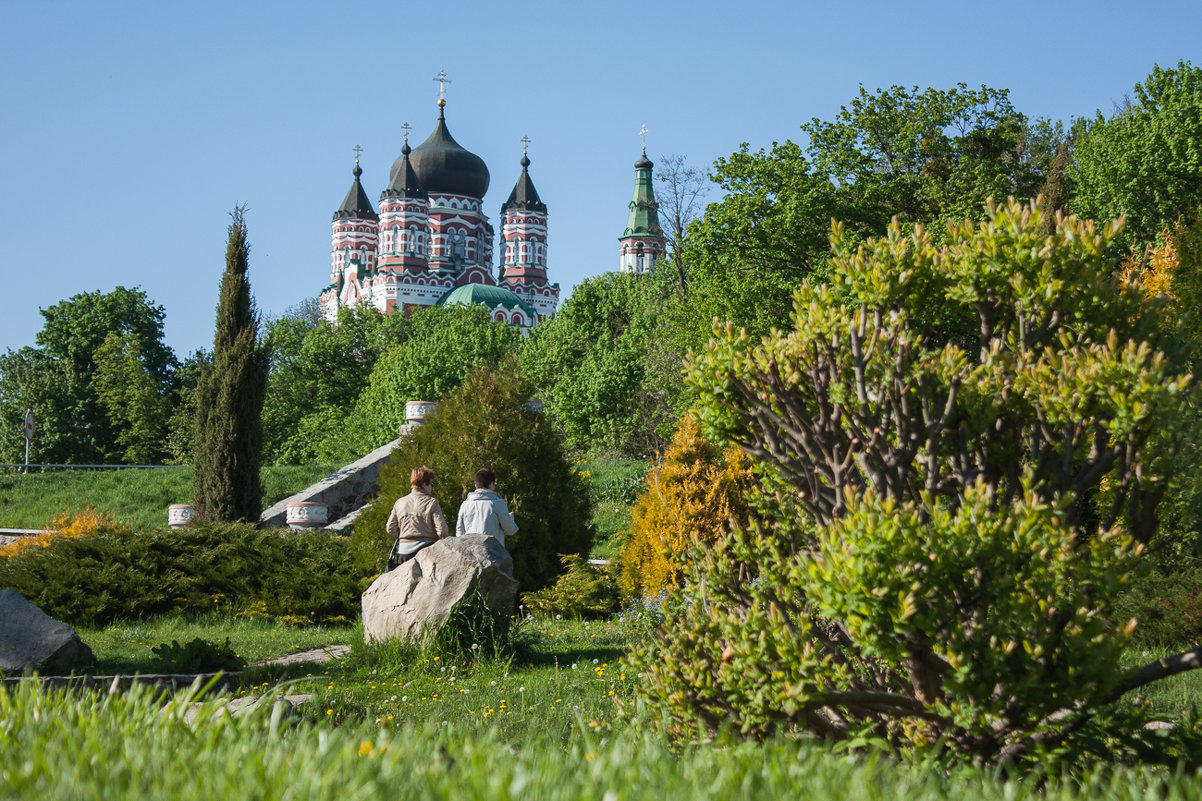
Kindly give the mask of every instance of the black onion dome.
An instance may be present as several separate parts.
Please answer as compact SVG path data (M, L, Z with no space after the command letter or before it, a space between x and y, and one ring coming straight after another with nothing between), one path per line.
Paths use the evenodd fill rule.
M510 209L515 209L547 213L547 207L541 200L528 174L528 167L531 161L524 154L521 161L522 172L515 186L508 199L502 206L502 213Z
M356 219L378 221L378 216L372 206L360 181L362 171L357 163L353 171L354 182L342 204L333 216L333 220L344 219Z
M422 187L430 194L457 194L479 199L483 198L489 186L490 178L488 169L481 158L460 146L448 132L442 109L435 129L425 142L413 149L409 159Z
M653 163L647 157L644 150L639 160L634 165L636 169L650 169L653 167Z
M386 190L382 193L381 198L394 197L427 199L427 194L417 177L410 161L411 149L407 143L402 147L402 157L393 165L390 176L390 183Z

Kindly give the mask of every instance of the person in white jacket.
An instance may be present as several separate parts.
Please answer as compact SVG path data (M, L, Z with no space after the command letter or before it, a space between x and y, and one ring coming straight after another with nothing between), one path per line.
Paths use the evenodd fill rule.
M469 534L485 534L496 538L504 545L506 535L514 535L518 530L512 514L508 509L505 501L495 490L495 475L490 468L482 468L476 472L474 480L476 489L469 493L459 509L455 535L462 536Z

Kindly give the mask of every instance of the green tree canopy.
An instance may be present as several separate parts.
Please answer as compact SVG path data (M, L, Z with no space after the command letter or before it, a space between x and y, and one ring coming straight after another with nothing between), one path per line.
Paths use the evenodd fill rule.
M160 390L147 366L139 357L146 351L137 334L110 332L96 353L96 372L94 383L97 396L115 431L115 444L120 450L114 456L127 464L151 464L161 460L165 451L166 425L171 412L171 398Z
M78 294L40 311L46 322L36 339L38 345L51 357L68 361L73 372L79 375L91 376L95 373L96 354L111 332L136 337L139 344L138 358L157 388L165 392L170 386L171 374L177 363L175 355L163 341L164 307L152 302L140 288L129 289L119 286L107 293L97 291Z
M1080 121L1075 129L1073 174L1078 188L1072 209L1080 215L1109 220L1124 213L1129 219L1120 241L1125 245L1151 243L1169 226L1179 221L1188 224L1202 216L1202 69L1182 60L1174 69L1155 66L1148 78L1134 86L1134 99L1107 119L1099 112L1093 121Z
M362 392L351 409L332 407L321 450L329 458L355 458L396 438L399 425L404 424L406 402L412 400L439 400L456 388L474 368L494 367L516 351L521 336L514 327L492 320L483 304L468 307L440 306L414 310L408 318L396 314L393 344L378 358Z
M850 241L883 235L895 215L905 229L922 222L940 242L948 219L980 219L987 198L1032 197L1045 187L1062 205L1065 192L1064 181L1049 182L1066 160L1055 161L1065 136L1058 125L1041 120L1031 123L1011 105L1007 91L961 84L946 90L895 87L870 93L864 89L830 121L815 119L801 126L809 141L805 147L789 140L752 153L747 143L728 158L716 160L712 177L725 193L689 230L687 260L689 297L673 309L677 335L689 347L700 347L708 339L711 318L727 319L757 337L786 324L792 309L792 293L804 276L823 272L829 258L829 223L840 220Z
M681 388L680 370L682 355L664 332L662 313L666 299L673 295L673 265L663 261L648 277L609 273L578 283L553 319L537 326L522 345L523 372L536 386L552 417L565 433L569 446L577 449L610 448L638 455L653 450L669 438L679 415L673 411Z
M30 445L30 461L34 463L86 463L84 456L91 453L80 449L75 437L76 431L70 387L71 378L64 363L48 356L39 349L27 347L14 351L10 350L0 356L0 461L7 463L23 463L25 451L24 419L27 410L32 410L35 416L35 436Z
M31 460L58 463L101 463L126 460L130 436L145 440L147 436L130 434L137 415L128 416L129 405L105 403L100 396L102 354L106 340L113 336L125 343L121 349L144 381L144 390L159 397L169 396L174 385L175 355L163 341L164 307L152 302L141 289L118 287L107 293L99 291L81 293L41 311L46 323L36 337L39 348L10 352L0 359L0 419L6 427L0 437L6 460L15 460L24 448L20 424L13 428L10 421L23 419L26 408L34 408L38 427L31 450ZM147 449L139 449L137 455L157 462L163 451L162 442Z
M1008 90L983 86L977 91L961 83L947 90L895 87L870 93L861 86L859 94L829 123L816 118L801 128L810 136L809 151L816 172L836 185L839 211L835 216L849 227L876 235L883 234L890 219L896 215L903 226L924 223L940 238L944 221L981 218L984 202L991 197L1000 202L1009 196L1033 197L1043 182L1037 159L1029 157L1027 119L1010 104Z
M322 453L322 442L331 435L331 428L341 432L344 420L364 390L381 355L404 339L412 324L402 314L384 315L370 307L339 309L337 323L322 320L313 303L290 311L267 326L267 339L271 352L271 367L264 413L265 439L265 460L278 463L301 463L329 456Z

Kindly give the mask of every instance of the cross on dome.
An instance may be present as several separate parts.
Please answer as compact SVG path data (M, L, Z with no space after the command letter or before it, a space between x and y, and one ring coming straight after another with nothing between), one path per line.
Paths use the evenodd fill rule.
M645 124L643 124L639 132L642 138L642 144L643 152L645 155L646 147L646 134L649 132Z
M353 149L356 154L356 165L358 165L360 160L360 154L364 148L357 144Z
M447 78L445 70L441 70L433 80L437 81L440 83L438 104L440 108L446 106L445 97L445 84L454 82Z
M407 144L408 140L409 133L412 127L407 121L402 124L404 142Z
M531 140L528 136L523 136L521 140L523 143L523 155L527 155L528 151L528 146Z

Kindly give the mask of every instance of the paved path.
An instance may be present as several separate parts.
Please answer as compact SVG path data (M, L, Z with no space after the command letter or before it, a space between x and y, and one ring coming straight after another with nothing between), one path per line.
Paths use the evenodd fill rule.
M350 651L351 645L332 645L326 647L292 654L255 663L256 666L283 666L308 662L324 662L342 658Z

